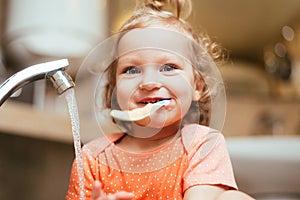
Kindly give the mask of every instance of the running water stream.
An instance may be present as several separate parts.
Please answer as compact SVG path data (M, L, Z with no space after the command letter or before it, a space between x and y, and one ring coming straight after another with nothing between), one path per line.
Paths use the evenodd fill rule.
M77 171L79 179L80 196L80 200L85 200L84 184L84 180L83 161L81 148L80 129L80 124L78 110L75 96L75 92L73 88L72 88L65 92L65 96L68 106L69 113L71 121L73 138L74 142L75 155L75 159L77 166Z

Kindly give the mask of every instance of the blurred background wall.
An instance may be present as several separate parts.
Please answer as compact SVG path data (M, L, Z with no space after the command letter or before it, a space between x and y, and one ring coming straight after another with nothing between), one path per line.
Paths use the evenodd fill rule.
M290 136L299 138L300 132L300 0L255 0L251 1L229 0L193 0L193 14L187 19L198 30L207 32L214 40L222 45L231 54L228 62L220 68L227 92L227 113L223 133L228 139L245 137L280 136ZM67 189L69 173L74 156L70 124L64 100L53 92L48 82L43 80L26 86L20 96L5 103L0 109L0 199L63 199ZM0 76L0 83L14 73L28 66L46 61L63 58L68 58L70 62L68 72L74 78L83 60L92 48L116 31L120 25L130 14L136 5L134 0L17 0L0 0L0 41L1 45ZM89 130L89 119L83 119L83 130ZM79 86L83 92L90 81L86 80ZM242 189L247 190L247 185L242 182ZM255 189L248 192L256 193Z

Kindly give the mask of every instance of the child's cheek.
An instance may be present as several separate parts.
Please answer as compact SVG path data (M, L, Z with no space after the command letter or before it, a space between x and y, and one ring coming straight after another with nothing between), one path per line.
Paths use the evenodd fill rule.
M122 110L125 110L130 109L130 105L132 104L131 100L134 92L133 84L128 81L120 81L117 83L116 90L117 100L119 105Z

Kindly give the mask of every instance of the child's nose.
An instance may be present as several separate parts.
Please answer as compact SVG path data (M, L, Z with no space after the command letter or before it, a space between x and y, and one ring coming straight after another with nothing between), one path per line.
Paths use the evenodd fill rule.
M158 89L162 87L162 84L156 81L150 81L146 82L144 81L139 85L139 89L146 90L151 90Z
M159 80L159 73L157 69L158 67L160 67L155 64L150 64L146 66L145 66L144 70L145 70L143 74L142 80L139 86L140 89L149 90L151 90L159 88L162 86L161 82Z
M143 79L140 84L139 87L141 89L147 90L151 90L159 88L163 85L161 83L158 79L158 76L160 75L156 74L156 71L151 69L152 70L146 70L148 71L144 74Z

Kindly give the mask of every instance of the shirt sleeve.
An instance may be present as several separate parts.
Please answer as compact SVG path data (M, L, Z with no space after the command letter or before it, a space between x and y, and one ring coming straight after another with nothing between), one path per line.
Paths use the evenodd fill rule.
M188 167L184 175L184 191L189 188L196 185L221 185L229 187L232 189L237 189L237 186L234 177L232 166L224 136L218 132L210 132L206 134L201 134L195 133L193 134L198 134L193 140L188 150Z

